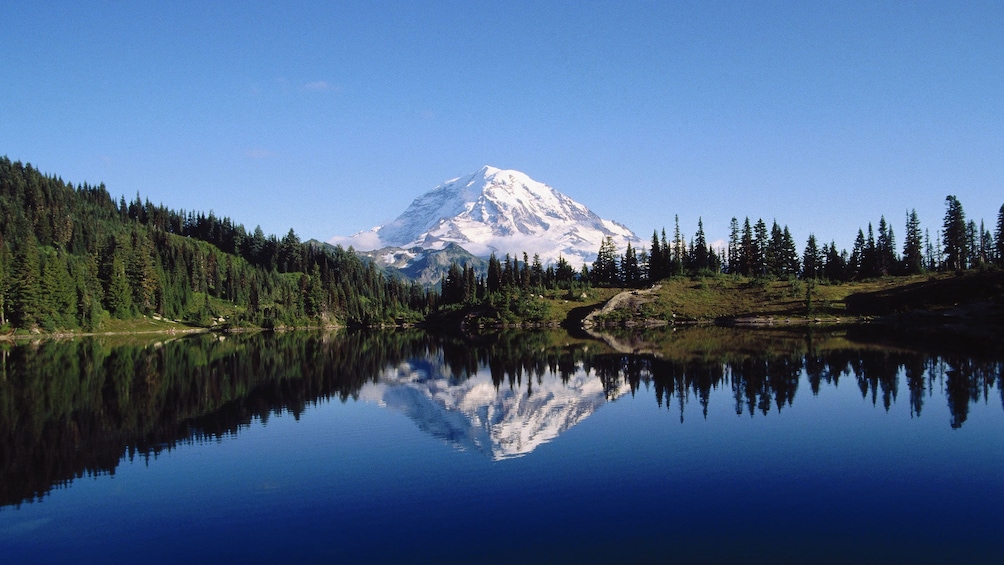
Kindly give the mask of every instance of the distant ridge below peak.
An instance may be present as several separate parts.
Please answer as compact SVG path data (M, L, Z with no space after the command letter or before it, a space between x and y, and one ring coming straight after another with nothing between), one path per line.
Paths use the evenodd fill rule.
M543 263L555 263L560 256L576 266L593 260L603 240L610 236L621 250L629 243L637 244L641 241L627 228L619 223L601 218L583 205L521 171L484 165L476 172L449 180L416 198L407 209L392 222L348 237L333 237L328 243L354 247L359 250L377 250L383 248L410 248L441 249L453 242L476 256L515 254L524 252L538 255Z

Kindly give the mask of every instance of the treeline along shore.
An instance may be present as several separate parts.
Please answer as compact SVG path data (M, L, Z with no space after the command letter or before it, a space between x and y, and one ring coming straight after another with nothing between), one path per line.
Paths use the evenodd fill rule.
M175 211L140 199L115 201L104 185L72 184L4 157L0 161L0 325L10 331L99 330L111 320L127 320L148 315L203 326L219 325L268 327L308 325L403 323L421 320L434 304L437 294L418 285L384 277L349 251L301 242L292 229L285 237L266 236L259 227L250 231L228 219L211 213Z
M952 309L954 324L978 311L981 324L999 324L1004 266L1004 205L992 230L966 217L959 199L948 195L944 220L931 234L913 211L906 215L902 252L886 218L859 231L850 253L810 235L800 253L787 227L733 218L726 247L708 245L701 220L689 242L681 233L677 217L671 238L654 231L649 246L618 251L609 239L600 246L596 261L577 269L563 259L548 266L524 253L489 258L487 272L454 263L434 289L387 275L349 250L301 240L292 229L282 238L240 225L212 213L178 211L140 199L113 198L104 185L74 184L3 156L0 160L0 331L5 335L95 332L137 327L129 321L153 320L193 327L226 329L337 326L394 326L418 324L537 325L576 324L623 289L648 289L648 294L598 318L603 323L668 323L798 317L829 320Z

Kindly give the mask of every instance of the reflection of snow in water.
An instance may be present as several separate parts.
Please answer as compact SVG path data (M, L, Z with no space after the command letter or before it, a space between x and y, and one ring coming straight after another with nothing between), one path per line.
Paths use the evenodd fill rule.
M602 382L595 376L588 376L581 368L564 383L557 374L549 374L540 378L524 376L522 386L511 389L507 381L496 390L486 366L468 379L452 382L444 364L422 360L387 369L381 375L378 383L366 385L360 393L360 398L403 412L424 431L444 440L462 450L477 450L496 460L522 456L555 438L590 415L606 401ZM626 383L610 394L614 399L630 390ZM528 392L527 378L532 379L532 393Z

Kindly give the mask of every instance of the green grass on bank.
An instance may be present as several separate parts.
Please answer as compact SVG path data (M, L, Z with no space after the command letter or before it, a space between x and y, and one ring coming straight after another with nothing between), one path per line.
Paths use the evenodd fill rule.
M717 320L768 319L817 319L824 322L921 310L949 309L960 304L984 301L999 304L1004 303L1004 271L991 272L939 273L902 277L886 277L867 281L833 284L793 280L759 280L725 275L695 279L681 277L662 281L659 289L647 295L643 293L626 308L614 311L602 318L607 323L650 320L681 322L709 322Z
M601 306L624 289L618 288L592 288L576 296L569 296L567 291L561 290L547 291L544 296L549 305L548 313L550 322L561 323L567 321L581 321L588 313Z

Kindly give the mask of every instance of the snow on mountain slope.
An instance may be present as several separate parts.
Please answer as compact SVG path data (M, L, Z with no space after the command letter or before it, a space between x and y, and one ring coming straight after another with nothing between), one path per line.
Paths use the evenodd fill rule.
M429 362L405 363L385 369L377 382L368 384L358 393L360 398L404 413L424 431L464 451L480 452L496 461L522 456L551 441L592 414L606 403L630 392L627 381L615 390L605 390L602 381L579 368L566 382L554 375L538 380L529 379L519 387L494 386L489 368L484 367L476 374L462 380L455 379L443 360Z
M602 219L586 207L545 184L535 181L522 172L485 166L474 174L448 181L414 200L407 210L391 223L362 232L348 238L335 237L328 242L363 250L377 250L385 247L441 249L452 241L476 256L486 257L494 252L499 256L522 253L539 254L543 263L556 262L560 255L577 267L582 263L593 261L602 241L609 236L622 251L629 242L636 246L640 241L628 228L614 221Z

